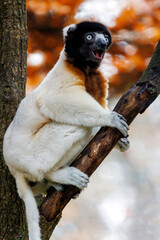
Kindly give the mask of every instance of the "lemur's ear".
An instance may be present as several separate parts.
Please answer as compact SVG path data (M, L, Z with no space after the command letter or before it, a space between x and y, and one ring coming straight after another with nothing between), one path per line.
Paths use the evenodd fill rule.
M63 36L64 38L69 35L72 35L73 34L76 27L76 24L70 24L72 25L66 26L63 30Z

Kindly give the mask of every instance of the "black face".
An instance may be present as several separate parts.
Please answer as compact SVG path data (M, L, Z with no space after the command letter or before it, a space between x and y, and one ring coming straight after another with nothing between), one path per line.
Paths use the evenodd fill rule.
M65 50L67 57L69 61L73 62L74 65L84 71L87 67L93 68L97 68L100 64L103 58L106 51L111 44L112 40L111 39L111 35L108 29L103 25L99 23L95 22L82 22L78 24L77 24L75 28L69 28L65 40Z
M85 55L86 56L86 60L89 61L96 62L98 65L101 62L107 49L108 49L110 41L109 40L110 36L106 33L91 32L87 32L89 33L84 34L84 42L81 47L80 49L81 53Z

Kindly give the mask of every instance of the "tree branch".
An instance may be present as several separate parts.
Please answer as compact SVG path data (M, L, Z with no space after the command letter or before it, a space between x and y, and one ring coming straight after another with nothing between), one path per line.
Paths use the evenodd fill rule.
M121 98L114 109L117 112L124 116L127 120L129 125L139 113L143 113L148 107L156 98L160 92L160 41L159 41L151 60L148 66L137 83L132 86ZM110 152L117 142L122 136L120 132L116 129L108 127L102 127L96 135L74 161L72 164L72 166L76 167L85 173L89 176L93 175L92 174ZM66 186L63 192L58 192L52 187L44 200L40 208L41 215L45 217L47 221L51 221L55 219L61 212L66 205L71 199L79 190L73 186Z

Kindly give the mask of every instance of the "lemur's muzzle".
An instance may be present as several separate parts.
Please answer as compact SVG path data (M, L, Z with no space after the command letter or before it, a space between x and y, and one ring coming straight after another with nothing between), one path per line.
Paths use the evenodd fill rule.
M103 39L98 39L95 43L92 49L92 53L95 58L100 61L103 59L105 52L107 48L107 44L106 41L102 40Z

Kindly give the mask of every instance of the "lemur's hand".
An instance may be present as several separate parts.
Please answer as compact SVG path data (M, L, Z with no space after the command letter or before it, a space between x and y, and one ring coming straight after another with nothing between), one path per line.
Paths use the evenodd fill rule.
M110 113L110 122L109 126L112 127L117 128L124 136L125 137L129 136L128 135L128 133L129 127L125 118L121 115L113 111L113 112Z
M129 138L121 138L118 142L117 144L120 151L123 152L129 149L130 145L130 143L128 139Z

